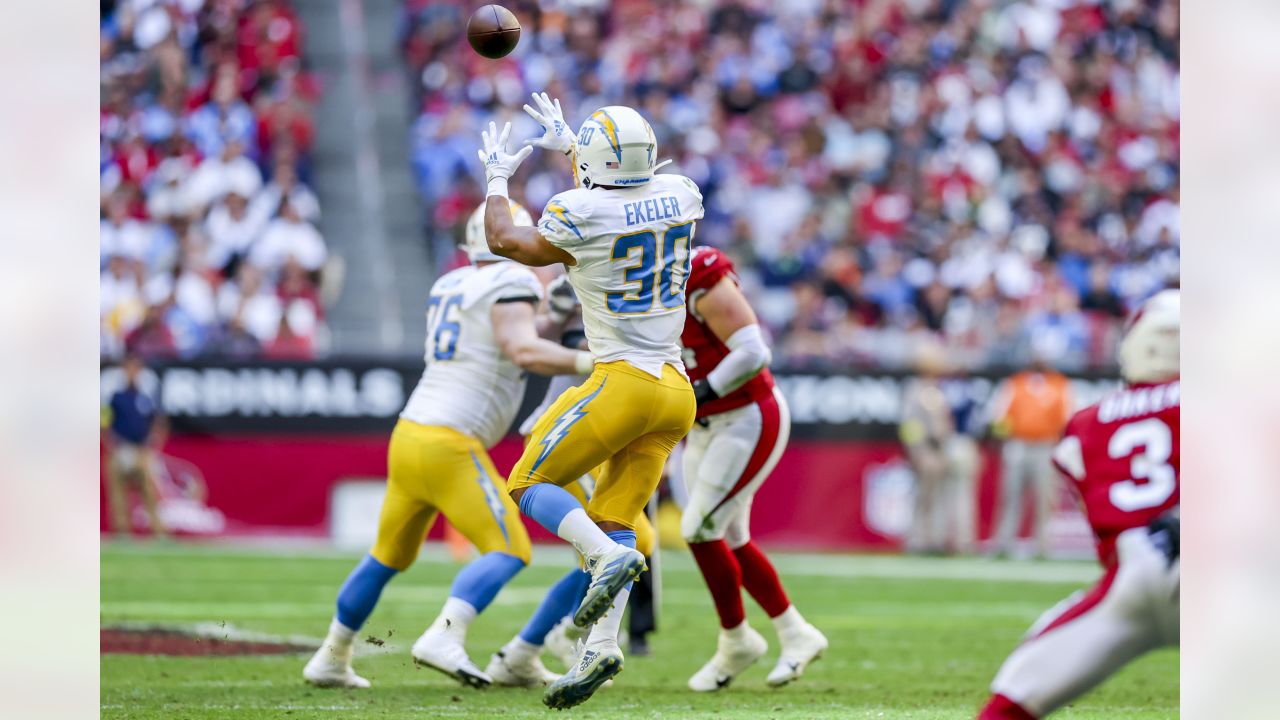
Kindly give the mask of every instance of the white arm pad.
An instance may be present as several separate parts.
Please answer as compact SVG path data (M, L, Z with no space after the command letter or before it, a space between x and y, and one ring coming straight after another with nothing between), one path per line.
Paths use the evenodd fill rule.
M722 396L742 386L768 365L771 359L771 353L764 341L760 326L756 323L740 328L727 339L726 344L730 352L707 376L708 383L717 394Z

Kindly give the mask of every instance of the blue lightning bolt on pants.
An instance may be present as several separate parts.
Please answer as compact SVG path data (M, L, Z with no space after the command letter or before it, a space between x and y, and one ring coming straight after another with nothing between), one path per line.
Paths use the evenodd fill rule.
M612 521L634 530L638 516L657 486L667 457L692 426L696 408L693 392L686 378L670 364L663 367L663 377L659 379L623 361L597 364L585 383L566 391L535 424L524 452L508 479L509 491L545 483L564 487L598 467L596 489L587 505L588 516L595 522Z
M416 558L426 534L440 513L483 554L503 553L525 564L530 560L530 542L516 506L503 488L501 478L480 441L449 428L421 425L401 419L393 432L388 452L388 483L379 521L377 541L369 554L382 565L397 570L406 570Z

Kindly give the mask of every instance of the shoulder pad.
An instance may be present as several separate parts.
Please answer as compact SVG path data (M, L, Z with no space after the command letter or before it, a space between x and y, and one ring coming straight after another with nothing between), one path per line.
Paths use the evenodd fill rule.
M576 188L555 195L547 203L539 219L537 226L544 238L558 247L571 246L586 241L586 222L591 214L592 206L586 194L588 190Z
M727 275L736 277L735 269L730 259L718 249L710 246L696 246L690 260L690 272L687 286L690 291L697 290L708 290Z
M486 299L493 301L511 298L532 297L539 302L543 296L542 284L529 268L514 262L501 262L481 269L476 273L466 290L463 306L470 307Z

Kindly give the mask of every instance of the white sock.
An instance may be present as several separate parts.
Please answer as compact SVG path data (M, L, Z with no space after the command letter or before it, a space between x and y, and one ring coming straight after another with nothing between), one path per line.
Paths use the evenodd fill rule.
M592 626L586 644L610 643L617 644L619 635L620 629L630 590L625 587L615 598L613 604L603 617Z
M432 625L430 629L440 631L453 636L460 642L464 641L469 626L478 614L474 606L464 600L454 597L449 597L446 601L441 612Z
M557 535L572 544L584 558L596 556L613 545L614 541L592 521L584 510L576 507L563 517L556 531Z
M749 625L745 619L737 626L733 628L721 628L721 635L727 639L735 642L743 640L746 636Z
M356 638L356 631L339 622L335 617L329 624L329 642L335 644L342 644L345 646L352 643Z
M779 636L782 637L797 631L805 625L805 621L794 605L789 605L786 611L771 619Z
M353 643L356 631L343 625L335 617L331 622L327 636L319 651L330 663L349 664L354 652Z
M535 645L524 640L517 635L503 647L502 651L507 660L513 662L522 662L538 655L542 649L542 645Z

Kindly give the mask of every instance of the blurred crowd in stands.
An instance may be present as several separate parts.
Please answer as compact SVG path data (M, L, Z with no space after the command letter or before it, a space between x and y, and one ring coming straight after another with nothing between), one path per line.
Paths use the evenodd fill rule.
M517 142L540 131L519 109L533 89L559 97L574 128L599 105L630 104L654 125L661 155L702 187L707 209L696 240L726 249L737 262L742 281L774 339L775 360L797 367L899 367L911 364L920 345L942 342L957 370L1042 360L1067 370L1110 366L1124 316L1148 295L1179 281L1179 10L1176 0L659 0L515 0L505 3L523 22L522 41L511 57L486 61L466 48L463 29L473 3L406 0L401 38L419 113L412 135L412 164L427 211L427 227L438 247L459 237L468 212L481 200L478 127L493 115L514 121ZM571 182L565 158L538 151L517 175L512 194L535 211Z
M315 226L320 204L307 182L314 127L311 106L319 91L302 63L302 25L288 0L101 0L101 163L101 353L115 359L129 350L149 359L202 356L310 358L325 345L323 297L331 296L337 271Z

